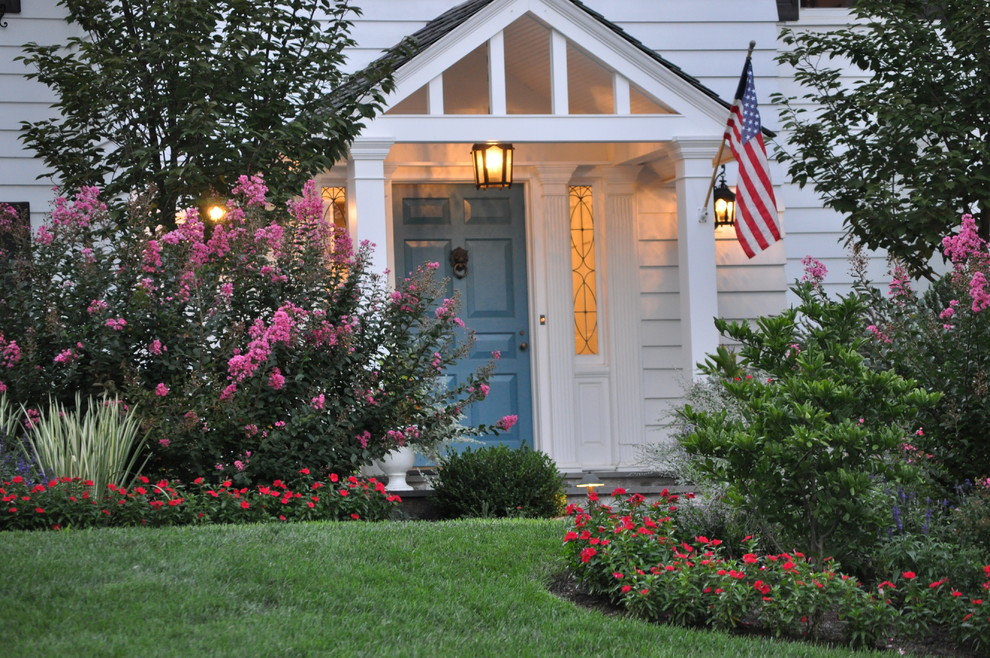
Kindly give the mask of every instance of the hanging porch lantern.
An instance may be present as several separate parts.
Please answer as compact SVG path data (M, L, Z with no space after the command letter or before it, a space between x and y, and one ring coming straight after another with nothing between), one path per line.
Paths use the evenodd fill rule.
M472 155L477 189L505 189L510 188L512 184L513 154L514 148L512 144L498 143L479 143L472 146Z
M726 226L734 226L735 221L736 203L736 196L726 184L725 175L725 166L722 165L717 185L714 190L714 199L715 227Z

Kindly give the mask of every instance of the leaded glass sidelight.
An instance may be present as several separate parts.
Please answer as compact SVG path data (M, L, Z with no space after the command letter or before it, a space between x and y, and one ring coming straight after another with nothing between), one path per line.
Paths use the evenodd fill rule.
M569 186L570 208L570 224L575 331L575 354L580 355L598 355L597 296L593 199L591 186Z
M347 226L346 188L341 186L322 187L322 197L324 204L324 220L331 220L335 226L346 230Z

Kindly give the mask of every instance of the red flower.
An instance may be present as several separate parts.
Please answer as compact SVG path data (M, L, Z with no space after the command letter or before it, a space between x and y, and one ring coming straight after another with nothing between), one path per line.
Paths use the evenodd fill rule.
M624 578L624 574L623 574L619 572L613 572L613 577L617 579L621 579Z
M580 557L582 562L585 563L589 562L597 553L596 549L591 547L587 547L580 552Z
M570 541L578 540L578 534L573 531L568 531L565 535L562 542L566 543Z
M911 571L906 571L902 573L902 577L903 577L908 580L912 580L913 579L917 576L915 572Z
M626 489L625 489L621 487L618 487L613 490L612 494L613 496L626 494L627 493Z
M307 506L310 508L315 508L315 503L311 502L307 502Z
M646 595L649 593L649 589L647 588L639 591L640 594L645 596Z
M622 586L621 591L622 593L626 593L632 590L634 588L630 585L626 585Z
M245 500L240 503L240 505L242 509L246 509L250 508L250 504L249 502Z
M7 509L9 513L17 513L18 509L15 507L11 507Z
M193 483L198 485L203 483L205 478L199 477L193 481Z
M339 480L339 476L335 473L331 473L329 477L330 481L334 483L338 482Z
M44 509L40 507L36 507L35 510L35 512L41 514L45 513L45 511Z
M305 468L298 470L298 473L306 475L309 475L310 473L310 469L306 468Z
M351 518L355 520L359 520L360 518L359 514L353 513L350 516Z
M346 497L348 494L349 496L349 491L345 489L342 489L338 491L340 495Z
M14 484L19 484L24 482L24 481L23 477L18 475L19 476L14 476L11 481ZM990 567L987 567L987 569L990 569Z
M743 555L743 561L748 564L752 564L757 563L758 559L756 555L751 553L746 553L748 554Z
M953 590L951 593L951 596L956 597L961 597L962 595L962 593L961 592L957 590Z

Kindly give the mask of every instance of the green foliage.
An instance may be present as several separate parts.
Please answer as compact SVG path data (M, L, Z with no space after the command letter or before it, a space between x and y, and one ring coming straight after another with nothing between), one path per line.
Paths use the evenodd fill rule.
M977 483L970 489L963 492L962 498L954 509L951 517L952 527L958 535L959 542L971 546L981 548L985 551L990 551L990 477Z
M227 196L241 173L262 174L281 194L297 190L314 174L331 168L363 126L361 122L379 111L383 93L391 89L391 72L384 66L363 71L352 79L349 94L329 95L347 79L341 71L345 48L352 46L351 19L360 12L346 0L291 0L269 3L226 0L141 1L60 0L72 32L83 32L58 45L26 44L24 63L33 69L28 75L54 90L59 117L23 123L23 141L39 155L68 191L108 183L109 197L154 188L157 222L170 226L179 203L204 203L211 194Z
M425 265L391 289L382 275L371 270L371 246L352 249L349 237L325 216L319 191L311 181L287 212L268 208L261 178L241 176L224 223L207 227L192 209L176 230L143 231L147 210L138 202L130 209L136 219L118 228L94 188L86 188L72 201L60 196L51 217L21 260L0 260L1 277L18 285L0 288L0 385L15 403L31 407L49 396L70 407L76 392L108 392L140 406L157 476L187 481L201 475L244 485L277 479L306 466L348 475L400 445L429 448L458 434L498 434L499 428L458 426L465 407L485 397L495 360L447 388L445 372L473 346L473 336L457 315L457 297L444 298L446 285L437 275L437 264Z
M862 320L866 302L856 295L830 301L812 282L792 288L802 303L776 316L759 318L754 325L716 320L719 331L739 344L739 365L760 375L738 375L735 355L724 347L701 367L708 376L723 378L725 393L738 402L742 418L732 418L725 412L697 411L688 405L679 413L692 430L680 439L687 451L696 457L695 466L709 477L728 483L730 500L781 528L784 539L812 554L820 565L826 556L852 552L874 541L884 519L874 502L882 482L914 481L918 471L897 456L904 438L915 429L923 412L937 402L939 395L927 393L893 372L872 370L858 351L864 342Z
M869 300L863 324L875 326L873 337L862 348L876 368L887 368L915 381L927 390L941 393L941 403L922 420L923 431L912 436L909 443L916 448L921 461L930 461L939 468L941 481L947 490L963 481L990 477L990 433L987 429L990 416L990 312L985 282L990 275L990 265L986 245L977 235L972 219L964 215L959 232L942 239L953 259L953 270L939 278L924 292L914 291L897 265L887 296L862 279L856 289Z
M800 185L813 184L826 205L844 215L848 242L872 248L884 248L916 273L930 273L928 262L949 225L946 209L977 214L984 238L990 230L990 145L984 131L990 120L990 99L984 86L990 72L990 4L985 0L944 0L934 4L926 0L859 0L851 11L856 25L832 31L783 29L781 38L785 47L777 61L794 68L794 78L808 92L796 98L775 94L772 100L781 106L781 121L794 152L780 151L776 156L788 165L789 176ZM843 75L866 79L844 83Z
M773 635L821 639L823 618L832 612L842 621L843 641L858 646L874 646L886 638L896 619L896 611L883 599L854 579L842 574L836 563L812 563L799 551L765 555L756 554L756 540L747 536L734 557L728 557L722 539L706 536L691 536L681 524L684 509L677 496L664 492L653 502L620 489L613 492L607 505L596 495L589 495L587 510L571 504L572 525L564 536L564 559L580 583L591 591L607 595L634 614L653 621L664 621L682 625L703 625L722 630L754 628Z
M148 460L148 456L139 464L145 437L141 430L141 423L135 408L127 408L118 398L87 399L84 404L77 393L74 406L68 408L52 400L40 418L31 418L31 428L25 435L25 442L32 458L46 478L79 478L94 482L94 495L100 497L106 493L106 485L112 483L130 487Z
M445 517L554 517L562 512L564 481L552 459L544 453L524 447L514 450L502 445L497 445L445 455L439 462L439 473L434 485L436 492L436 503Z
M279 479L268 485L250 488L233 486L230 480L214 485L207 484L201 477L187 484L137 477L129 488L110 483L100 483L77 477L58 477L37 484L18 476L0 482L0 530L61 530L100 527L147 526L333 520L382 520L390 518L401 498L387 493L384 485L373 478L364 481L356 477L340 478L333 474L322 480L311 478L309 469L302 469L290 484Z

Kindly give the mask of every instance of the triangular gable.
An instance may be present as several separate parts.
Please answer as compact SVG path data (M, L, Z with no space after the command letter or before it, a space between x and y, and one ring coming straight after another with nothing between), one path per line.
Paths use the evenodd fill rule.
M688 114L705 124L724 125L729 105L701 83L577 0L470 0L436 18L386 55L395 65L395 90L387 98L389 114L426 114L471 113L504 115L516 113L541 114L545 112L514 111L512 106L528 107L527 103L517 102L512 98L514 80L503 72L512 68L510 59L519 56L514 48L507 54L503 39L510 38L522 20L537 22L553 35L555 48L564 47L572 64L584 57L584 70L593 72L596 67L615 79L613 103L579 104L569 103L565 109L558 104L545 114ZM460 63L479 58L479 49L485 49L486 56L510 66L491 68L492 75L503 76L501 80L477 82L495 88L509 89L501 99L493 99L486 111L437 112L435 106L443 104L437 81ZM566 88L580 83L561 81L558 75L546 84L558 97L572 93ZM533 95L540 96L545 90L541 88ZM540 104L533 100L532 107L539 108Z

